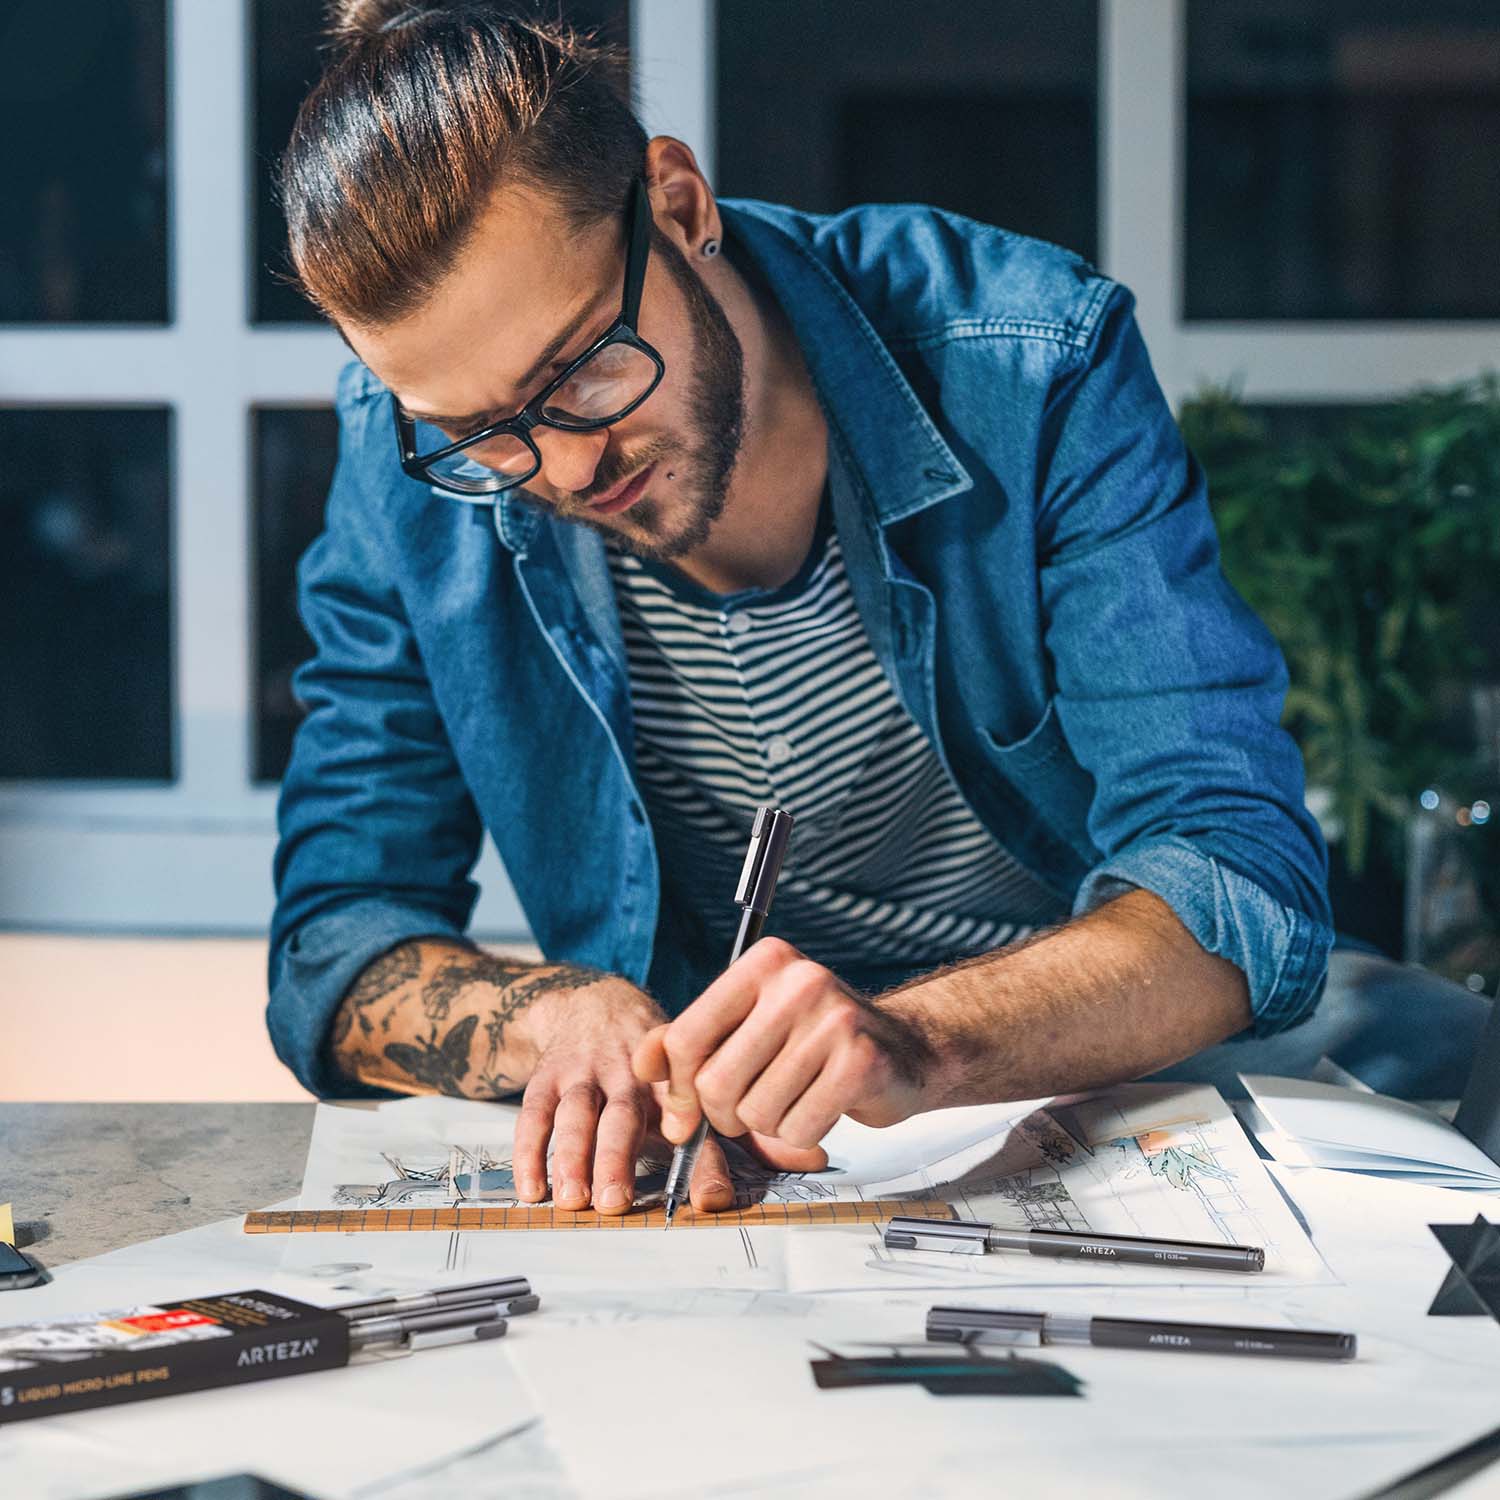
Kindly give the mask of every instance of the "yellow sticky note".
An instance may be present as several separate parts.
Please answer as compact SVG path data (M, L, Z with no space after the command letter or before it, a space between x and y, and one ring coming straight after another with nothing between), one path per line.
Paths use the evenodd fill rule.
M11 1204L0 1204L0 1242L14 1245L15 1235Z

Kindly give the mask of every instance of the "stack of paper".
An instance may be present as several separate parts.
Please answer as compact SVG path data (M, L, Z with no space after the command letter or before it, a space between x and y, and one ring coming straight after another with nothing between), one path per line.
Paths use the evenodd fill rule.
M1410 1183L1493 1193L1500 1190L1500 1167L1448 1123L1424 1107L1382 1095L1310 1081L1255 1075L1240 1075L1261 1118L1251 1122L1260 1143L1275 1160L1291 1166L1312 1166L1360 1172Z

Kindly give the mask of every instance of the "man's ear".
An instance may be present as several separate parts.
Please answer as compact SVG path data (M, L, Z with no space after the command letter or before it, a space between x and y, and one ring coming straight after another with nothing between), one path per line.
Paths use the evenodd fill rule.
M701 171L691 148L677 138L659 135L648 143L646 158L646 175L652 208L658 228L671 237L686 256L692 257L701 253L705 245L712 242L716 245L722 240L722 225L715 197Z

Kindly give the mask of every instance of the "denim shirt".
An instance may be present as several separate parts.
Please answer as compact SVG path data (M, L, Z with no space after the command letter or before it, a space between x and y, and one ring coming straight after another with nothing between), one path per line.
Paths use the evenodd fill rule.
M793 324L828 421L833 514L858 610L877 658L983 825L1076 913L1132 886L1157 893L1202 946L1244 972L1259 1036L1303 1021L1320 997L1331 939L1324 844L1304 805L1300 755L1278 723L1287 677L1275 642L1223 579L1204 484L1151 371L1127 291L1060 249L924 207L871 206L824 218L758 202L721 203L729 253L756 264ZM713 964L663 895L663 876L634 774L625 651L602 539L515 492L476 505L408 479L399 467L387 392L362 365L350 365L339 382L340 452L323 531L300 564L301 610L317 650L296 681L307 710L281 792L268 1019L277 1053L315 1093L361 1093L332 1069L325 1038L343 991L373 957L408 938L461 936L477 893L468 876L487 829L544 954L621 973L678 1010L706 984ZM862 988L889 976L845 974Z

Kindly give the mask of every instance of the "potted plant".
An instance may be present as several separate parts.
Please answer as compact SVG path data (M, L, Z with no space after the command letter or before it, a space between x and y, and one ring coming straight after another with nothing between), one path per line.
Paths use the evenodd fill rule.
M1227 577L1276 635L1287 658L1291 681L1283 720L1300 745L1334 854L1336 915L1341 927L1395 950L1410 821L1425 790L1486 815L1465 825L1491 837L1500 824L1472 787L1500 768L1486 763L1500 748L1477 745L1473 713L1476 686L1500 681L1500 379L1493 375L1374 406L1281 407L1245 404L1231 388L1205 388L1182 412L1183 433L1207 473ZM1491 887L1488 920L1500 929ZM1390 889L1395 889L1397 921L1389 920Z

